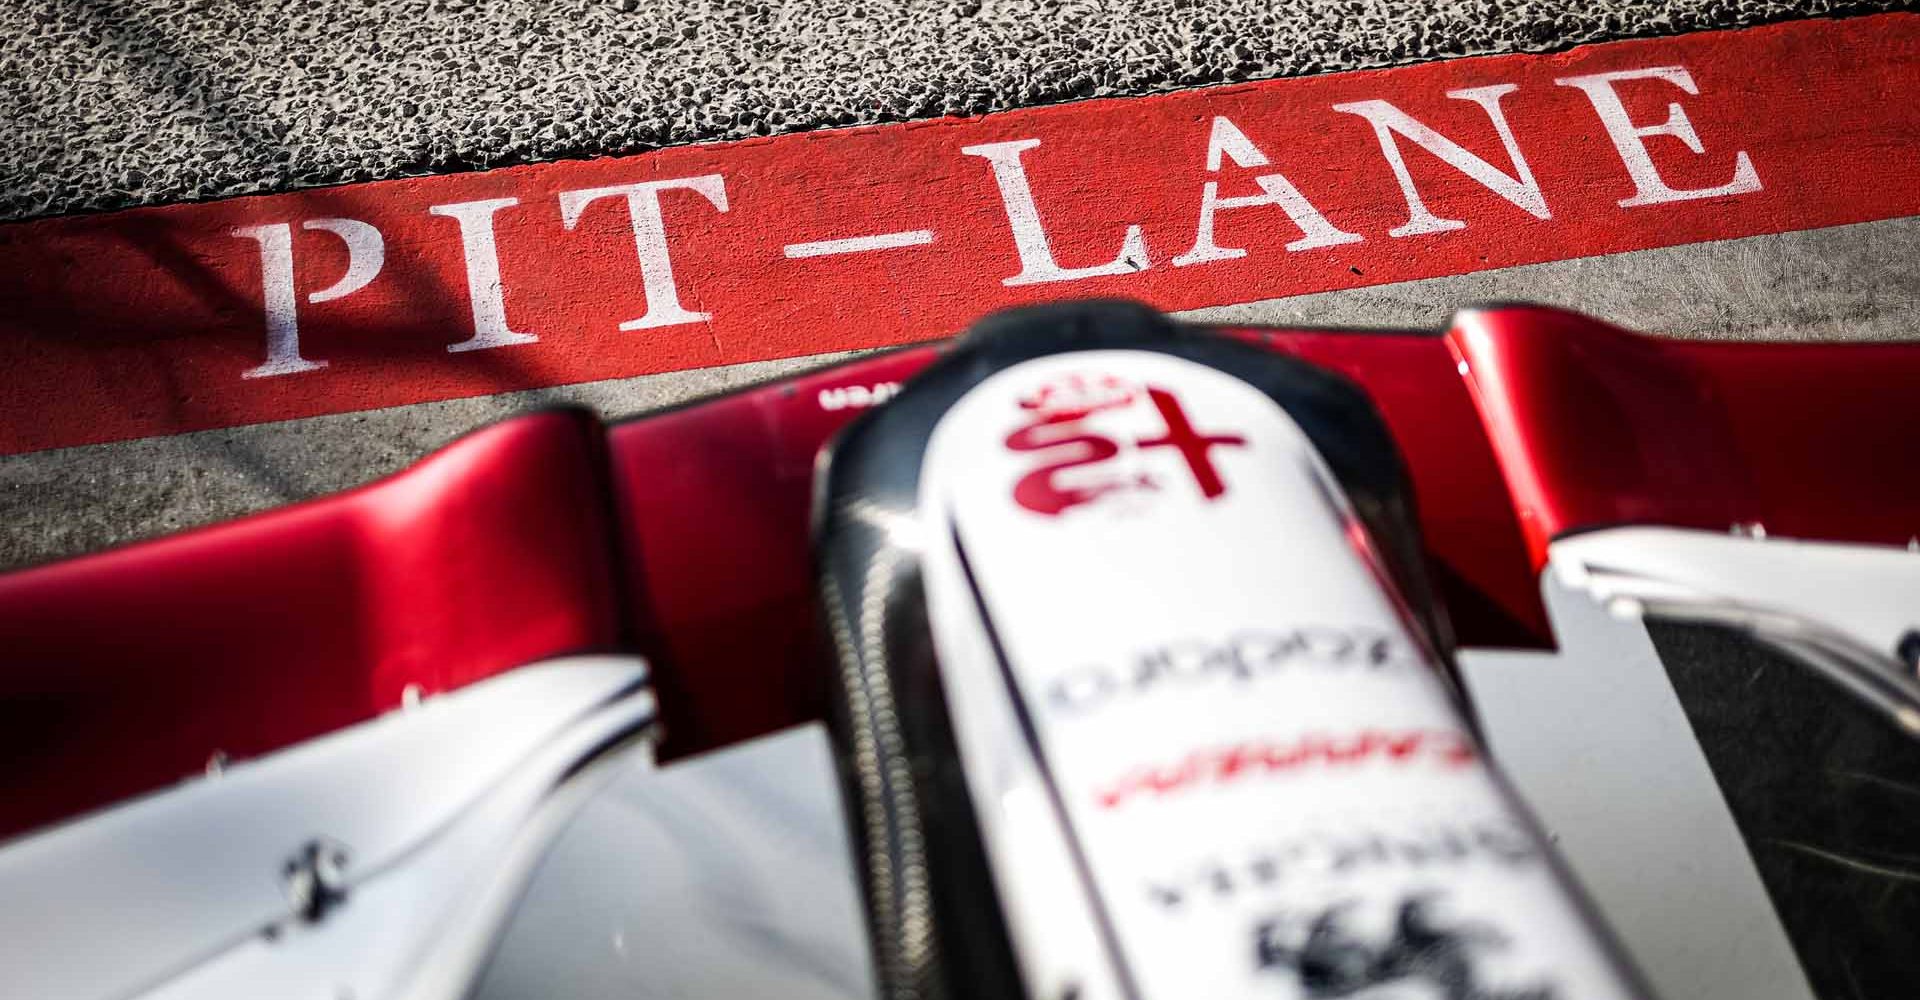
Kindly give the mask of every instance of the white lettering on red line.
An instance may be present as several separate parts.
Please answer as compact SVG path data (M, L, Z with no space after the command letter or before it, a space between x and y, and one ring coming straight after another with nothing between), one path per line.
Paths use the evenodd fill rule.
M1190 268L1264 252L1301 253L1366 241L1366 234L1331 220L1275 163L1243 126L1225 115L1211 118L1194 141L1203 150L1190 248L1166 261L1174 267ZM1520 85L1500 83L1446 91L1447 98L1475 106L1486 118L1477 135L1450 136L1383 99L1335 103L1329 110L1365 120L1406 207L1407 219L1383 234L1393 240L1464 229L1468 223L1430 209L1408 160L1414 150L1433 157L1529 217L1552 220L1547 194L1532 170L1506 106ZM1120 246L1103 262L1099 246L1056 247L1029 167L1036 156L1071 162L1074 153L1030 137L960 147L957 155L986 161L987 197L996 197L1019 269L1001 280L1007 286L1069 283L1134 274L1155 267L1141 224L1114 219ZM625 207L646 311L617 325L624 332L708 322L711 312L685 307L670 253L677 240L669 220L700 208L675 192L691 192L720 214L731 208L723 173L559 191L556 206L565 229L573 232L597 203L612 199ZM1690 96L1700 93L1690 73L1682 66L1662 66L1559 78L1554 83L1583 91L1617 153L1635 192L1617 203L1622 209L1759 192L1763 186L1746 150L1731 153L1731 180L1708 187L1676 188L1664 181L1646 141L1661 136L1679 139L1696 156L1708 152L1681 104L1670 102L1664 123L1636 125L1615 88L1664 84ZM428 212L457 222L470 307L471 335L446 349L456 353L535 343L539 336L512 328L493 223L500 212L540 210L510 197L431 206ZM232 234L260 243L266 336L263 362L243 374L250 379L320 371L328 362L301 355L290 223L239 228ZM331 232L348 246L348 270L331 285L308 295L308 302L325 302L353 294L379 278L384 259L383 236L372 223L348 218L304 219L301 229ZM920 229L783 244L782 257L797 260L926 246L935 243L935 230ZM1221 245L1216 224L1223 214L1276 211L1298 236L1268 248ZM1467 142L1485 147L1491 137L1505 153L1501 164L1468 150ZM1083 176L1081 183L1104 189L1115 179ZM1229 164L1238 171L1263 171L1250 177L1223 178ZM1221 194L1227 185L1257 190L1248 194Z

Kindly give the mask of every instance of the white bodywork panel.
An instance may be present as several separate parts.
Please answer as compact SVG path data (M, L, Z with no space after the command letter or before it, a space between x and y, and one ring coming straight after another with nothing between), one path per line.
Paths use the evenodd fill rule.
M1530 827L1503 796L1336 483L1298 424L1262 391L1211 367L1153 352L1091 351L1047 356L999 371L952 406L932 434L919 487L926 587L946 698L1012 937L1032 996L1228 998L1310 996L1306 967L1337 949L1372 954L1365 969L1343 968L1347 989L1416 989L1430 975L1459 976L1460 988L1601 998L1633 996L1572 901ZM1409 956L1426 936L1444 974Z
M1596 599L1607 601L1622 597L1649 603L1715 603L1791 614L1850 636L1870 648L1892 656L1902 636L1920 624L1920 551L1882 546L1833 543L1661 527L1626 527L1583 533L1553 542L1549 550L1553 571L1568 588L1588 590Z
M873 968L835 769L825 729L816 723L661 767L626 766L578 812L547 853L507 927L471 1000L694 1000L870 1000L874 995Z
M644 745L575 774L652 717L644 665L628 658L583 658L530 667L259 760L0 846L0 959L8 995L75 997L454 998L479 983L483 995L517 996L540 984L588 995L865 997L872 994L871 966L829 757L817 726L656 771ZM1492 750L1661 995L1699 1000L1810 999L1811 992L1643 625L1619 612L1654 611L1753 628L1764 639L1801 633L1835 637L1887 670L1920 595L1920 557L1898 549L1819 544L1653 528L1622 528L1555 542L1544 592L1563 654L1465 653L1461 666ZM1090 906L1011 707L965 681L952 685L953 708L1001 748L1000 797L981 817L1021 847L1010 856L1047 891L1023 896L1027 919L1080 919L1056 932L1088 936ZM936 471L945 518L967 533L968 549L988 598L1011 650L1030 648L1030 627L1002 612L1021 584L1005 577L1005 545L1043 561L1050 552L986 527ZM1202 568L1174 582L1174 605L1203 594L1208 573L1247 583L1267 545L1286 542L1290 557L1339 562L1304 553L1327 525L1280 524L1267 508L1265 534L1242 531L1222 563L1188 546L1176 553ZM294 916L282 865L316 837L348 849L343 901L313 923ZM1156 747L1226 738L1235 708L1214 706L1196 731L1156 713L1120 727L1100 752L1115 761L1157 758ZM1198 621L1179 608L1122 615L1088 602L1084 650L1122 648L1155 626ZM973 614L956 553L925 537L935 612ZM956 663L993 659L992 638L979 630L946 628L942 653ZM1335 677L1293 688L1326 721L1340 696L1308 690ZM1195 405L1195 426L1208 433L1233 413ZM1179 838L1149 836L1140 841L1166 857L1184 847ZM1040 661L1084 667L1103 658L1063 654ZM1155 546L1143 543L1128 567L1142 573ZM508 916L537 861L542 878ZM1344 517L1336 503L1312 517ZM1222 814L1220 829L1249 825Z
M592 657L531 666L223 772L46 830L0 849L0 959L10 995L87 999L138 996L322 997L449 996L461 985L418 978L418 973L465 972L457 956L485 943L487 917L508 901L489 895L517 885L508 870L542 826L541 813L583 787L568 776L617 741L640 732L654 717L645 664L633 658ZM287 891L286 863L313 842L344 850L343 900L311 924L297 917Z
M1490 749L1659 994L1677 1000L1815 1000L1797 958L1643 623L1619 619L1585 596L1557 584L1549 571L1544 590L1560 653L1466 651L1458 659Z
M1543 587L1562 654L1468 653L1461 666L1493 748L1664 996L1740 1000L1756 996L1809 1000L1813 996L1736 824L1640 616L1729 626L1785 653L1863 700L1911 733L1920 727L1920 689L1898 646L1920 620L1920 554L1904 548L1782 539L1748 527L1738 534L1663 527L1619 527L1574 535L1553 542Z
M1587 592L1622 616L1648 614L1735 627L1814 668L1882 712L1909 732L1920 736L1920 681L1898 652L1902 638L1920 622L1920 552L1892 547L1792 540L1672 528L1630 527L1590 532L1558 540L1549 547L1552 570L1566 587Z

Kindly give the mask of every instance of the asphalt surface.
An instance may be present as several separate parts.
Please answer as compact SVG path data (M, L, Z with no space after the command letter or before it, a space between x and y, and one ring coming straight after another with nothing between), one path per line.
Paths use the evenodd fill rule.
M1030 105L1499 52L1552 50L1586 42L1742 26L1783 19L1907 8L1910 3L1851 0L1152 0L849 0L845 3L667 2L660 0L553 0L538 4L476 3L471 0L153 0L2 0L0 15L0 221L565 158L635 152L658 146L856 124L987 112Z

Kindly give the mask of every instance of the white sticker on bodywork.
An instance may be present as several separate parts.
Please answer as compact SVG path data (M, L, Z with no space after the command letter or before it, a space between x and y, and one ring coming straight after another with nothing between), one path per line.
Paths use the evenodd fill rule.
M1338 486L1295 421L1260 391L1218 370L1155 352L1101 351L1050 356L1006 369L975 388L949 411L931 437L921 479L927 593L948 702L1007 919L1035 997L1460 997L1601 998L1630 995L1529 829L1506 800L1380 572ZM1045 873L1046 893L1031 892L1034 873Z

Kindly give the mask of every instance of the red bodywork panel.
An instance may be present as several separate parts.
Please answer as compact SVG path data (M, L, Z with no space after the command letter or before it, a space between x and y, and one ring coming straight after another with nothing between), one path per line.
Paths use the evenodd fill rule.
M0 577L0 637L12 655L0 683L9 773L0 812L3 836L199 773L212 752L258 755L393 709L410 683L432 694L538 659L588 650L632 648L653 660L671 755L705 750L817 717L824 699L824 643L816 627L808 527L814 456L839 428L938 356L938 346L891 353L605 428L584 412L536 413L472 434L404 472L353 492L161 540ZM1462 645L1549 645L1537 584L1548 541L1567 532L1631 521L1720 529L1745 520L1797 537L1904 543L1919 527L1912 502L1920 471L1904 460L1920 427L1911 387L1920 386L1920 349L1903 347L1728 345L1653 340L1555 310L1515 307L1464 312L1448 334L1235 330L1231 334L1326 366L1367 388L1405 454L1437 585Z
M912 376L938 356L938 348L913 348L615 426L609 438L618 503L628 527L622 561L633 582L630 607L644 651L655 664L668 753L681 754L707 749L820 716L826 692L822 665L827 646L816 625L809 531L809 502L816 453L839 428L863 412L861 408L826 409L821 393L898 382Z
M1772 534L1804 538L1903 545L1920 530L1920 464L1914 461L1920 436L1920 346L1897 344L1736 344L1664 340L1635 335L1578 315L1533 306L1463 311L1447 336L1501 463L1534 568L1545 566L1547 543L1569 532L1628 522L1724 530L1737 523L1760 523Z
M8 765L0 798L0 836L201 773L216 750L240 758L265 753L368 718L399 705L408 684L430 692L453 688L531 660L622 645L602 425L584 411L531 414L472 434L395 476L344 494L144 544L0 577L0 644L8 659L0 678L0 750Z
M1241 335L1268 341L1275 348L1342 373L1367 389L1398 443L1410 477L1435 585L1463 645L1546 647L1551 641L1536 574L1526 563L1523 540L1494 455L1469 395L1465 392L1445 339L1430 333L1387 335L1353 332L1291 331Z

